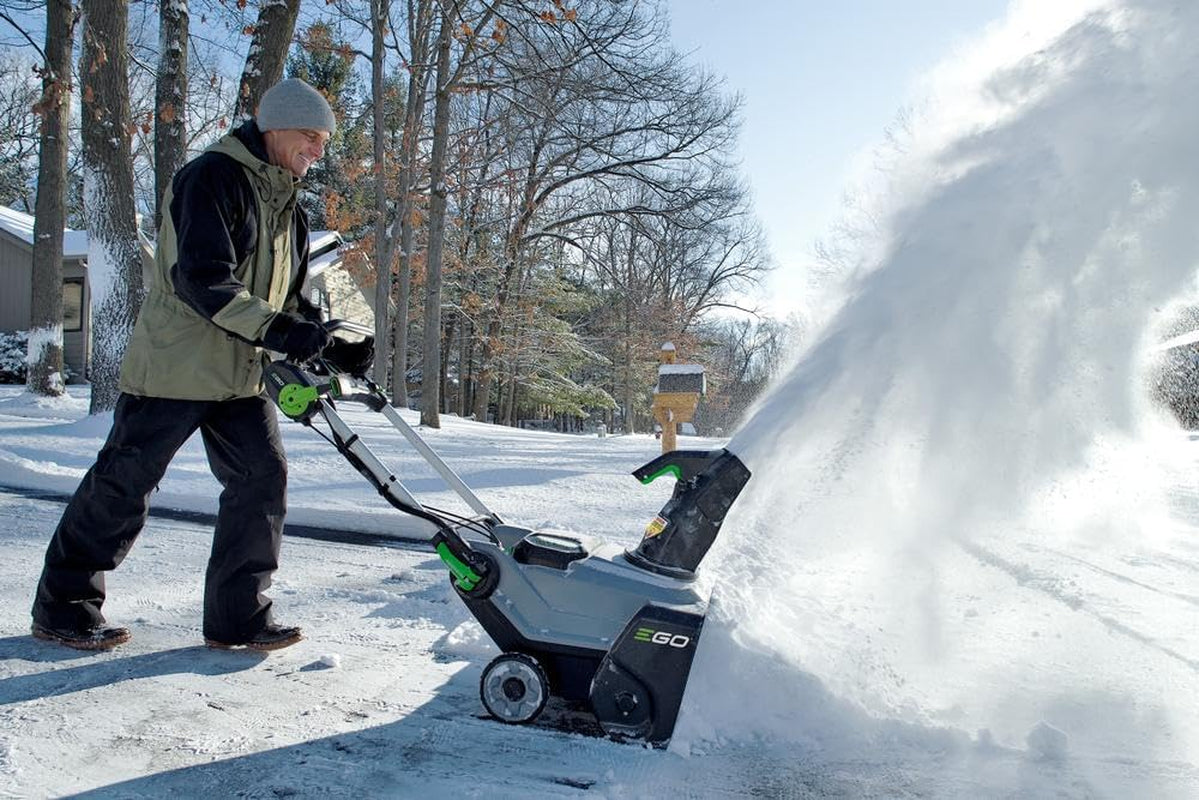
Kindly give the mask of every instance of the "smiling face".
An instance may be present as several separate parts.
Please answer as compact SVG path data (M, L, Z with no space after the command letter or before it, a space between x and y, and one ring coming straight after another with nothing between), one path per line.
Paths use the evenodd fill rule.
M298 178L303 178L310 167L323 156L325 147L330 137L330 132L310 129L280 129L265 132L264 137L268 156L271 163L289 171Z

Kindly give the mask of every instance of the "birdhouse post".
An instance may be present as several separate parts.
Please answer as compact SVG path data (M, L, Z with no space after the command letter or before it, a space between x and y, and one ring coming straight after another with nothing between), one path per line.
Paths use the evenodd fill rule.
M706 381L703 367L696 364L676 364L676 349L672 342L665 342L661 349L661 362L658 372L658 382L653 396L652 413L662 432L662 452L668 452L677 448L677 428L680 423L689 422L693 419L700 397L706 393Z

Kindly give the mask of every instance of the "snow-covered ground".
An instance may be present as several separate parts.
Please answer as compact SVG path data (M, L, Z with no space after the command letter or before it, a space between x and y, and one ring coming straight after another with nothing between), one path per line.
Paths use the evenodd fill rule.
M781 594L757 610L736 609L737 592L718 578L736 576L738 559L727 554L713 566L718 585L674 741L667 752L608 742L559 708L526 728L487 720L478 699L478 675L495 651L450 588L443 565L420 543L351 544L288 536L274 590L279 618L305 626L306 641L266 657L206 650L200 640L200 592L209 539L204 523L156 516L126 562L109 577L108 617L134 628L134 641L108 654L82 654L29 638L28 607L44 549L62 504L29 495L64 489L77 479L105 433L104 420L86 418L84 398L38 403L14 387L0 387L0 483L38 492L0 492L0 796L29 797L82 793L118 797L190 796L202 792L233 796L722 797L1193 796L1199 789L1194 719L1199 718L1199 552L1192 542L1199 516L1199 485L1178 480L1171 539L1093 547L1052 546L1019 535L947 546L935 595L941 648L910 643L929 634L930 621L897 615L895 595L930 593L921 575L908 588L872 586L890 553L858 550L812 562L800 555L802 531L778 520L797 548L767 553L734 528L726 536ZM513 521L601 534L631 544L665 499L669 486L641 486L627 473L656 454L651 436L599 437L515 431L450 418L441 431L424 431L492 508ZM292 519L420 537L401 514L388 509L330 447L296 424L284 424L285 440L296 467ZM211 512L215 496L198 441L179 455L156 504ZM439 480L398 448L386 456L424 500L439 496ZM344 413L383 451L401 440L365 409ZM1192 467L1199 445L1176 434L1174 458ZM685 446L719 447L717 440L683 438ZM771 641L752 622L782 627Z
M728 444L755 473L703 567L715 593L672 744L662 752L591 737L585 721L559 711L523 728L482 719L476 680L493 650L449 588L443 568L418 541L288 538L274 591L281 619L305 626L307 641L262 659L199 647L199 591L208 538L202 521L157 516L125 564L110 577L109 617L134 629L134 641L112 653L86 656L30 640L27 611L42 553L61 507L29 493L0 493L0 793L28 797L92 791L98 796L227 795L249 796L956 797L1199 798L1199 442L1149 405L1143 375L1178 303L1197 302L1199 161L1196 156L1199 5L1162 0L1026 2L930 78L930 101L906 117L863 195L838 267L815 283L806 347ZM513 522L633 542L671 491L662 481L643 488L627 474L657 451L651 437L587 437L516 431L449 418L427 437L492 509ZM84 418L84 398L38 404L13 390L0 393L0 483L38 492L69 491L95 455L108 420ZM288 424L291 522L419 540L428 531L387 507L322 440ZM379 418L354 410L349 417L424 502L453 508L455 500ZM157 507L212 513L216 487L195 444L182 453L155 498Z

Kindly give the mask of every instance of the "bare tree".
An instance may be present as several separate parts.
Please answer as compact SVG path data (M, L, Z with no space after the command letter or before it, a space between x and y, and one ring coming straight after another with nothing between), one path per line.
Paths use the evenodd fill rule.
M395 314L391 352L391 391L393 405L404 407L408 404L406 383L408 339L408 319L410 303L412 263L416 229L414 189L429 70L427 66L433 18L433 0L409 0L407 17L409 38L408 61L409 78L400 153L400 162L396 190L396 215L388 238L387 259L389 265L396 238L399 242L398 274L395 288ZM383 365L382 354L376 354L376 370Z
M679 216L718 195L721 183L713 178L725 167L720 157L735 142L737 100L723 97L712 77L683 68L665 43L666 30L638 3L617 4L594 1L556 14L518 3L519 12L534 14L545 24L508 24L512 46L496 51L494 75L486 87L504 97L508 146L503 153L511 183L506 189L510 204L503 235L503 266L487 313L474 399L474 414L483 419L489 402L509 304L520 302L519 282L530 246L545 239L571 243L586 258L578 233L599 218L620 218L632 224L642 217Z
M233 116L235 124L254 115L262 96L268 88L279 82L283 75L288 50L292 41L301 0L262 0L257 21L253 28L253 36L240 82Z
M110 410L116 405L120 365L142 300L142 272L134 206L126 28L128 4L119 0L82 0L83 48L80 65L84 187L84 204L89 222L88 266L92 313L91 414Z
M46 18L45 60L42 70L42 94L34 109L41 116L41 127L32 270L31 313L28 359L27 386L30 392L43 395L59 395L64 392L62 338L62 272L65 190L71 86L71 61L77 13L70 0L48 0Z
M440 401L442 259L444 251L445 225L448 190L446 183L446 159L448 147L451 97L461 86L464 77L475 64L475 55L482 33L495 15L499 3L483 3L479 17L469 22L462 19L464 5L457 0L439 0L441 11L437 56L432 153L430 157L430 183L431 189L428 234L429 240L426 264L426 295L425 300L421 412L422 424L439 427L439 411ZM454 38L462 40L462 50L457 65L451 69L451 51Z
M430 172L431 191L429 221L429 241L426 265L423 358L421 393L421 424L439 429L441 342L442 255L444 248L447 190L445 182L445 166L449 129L450 93L452 89L451 60L452 33L458 8L455 0L440 0L441 16L437 47L435 104Z
M390 0L371 0L371 78L374 187L374 222L376 285L375 304L375 339L377 344L374 372L380 383L385 383L385 367L388 362L388 311L391 287L391 249L387 240L388 215L385 135L386 127L385 91L384 80L385 40L391 8Z
M38 168L38 158L42 133L39 115L35 111L44 94L44 77L39 80L36 75L45 71L43 65L9 51L0 55L0 203L32 213L34 209L34 198L31 188L35 181Z
M156 79L154 127L155 140L154 155L155 189L155 231L159 228L163 211L161 204L173 176L186 160L188 69L189 16L186 0L160 0L159 17L159 61Z

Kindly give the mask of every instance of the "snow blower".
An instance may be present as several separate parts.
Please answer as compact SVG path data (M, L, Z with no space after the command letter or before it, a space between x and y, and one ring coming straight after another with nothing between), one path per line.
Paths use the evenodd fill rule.
M432 546L448 568L455 592L502 652L481 672L480 697L489 715L506 724L522 724L536 720L551 696L589 708L607 736L666 746L672 734L708 607L696 584L696 570L717 535L726 514L751 474L729 450L678 450L661 455L632 472L645 485L668 473L676 479L673 495L647 527L637 548L627 549L592 536L533 530L502 522L399 414L374 382L337 373L321 362L306 367L278 360L267 367L264 377L269 395L286 417L316 429L396 508L435 525ZM383 415L478 516L468 517L421 505L336 411L341 402L355 402ZM367 336L367 329L342 322L328 324L331 331Z

